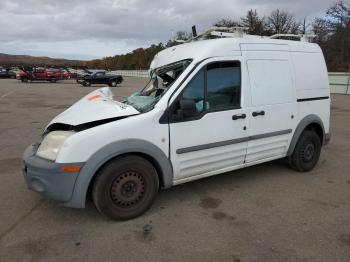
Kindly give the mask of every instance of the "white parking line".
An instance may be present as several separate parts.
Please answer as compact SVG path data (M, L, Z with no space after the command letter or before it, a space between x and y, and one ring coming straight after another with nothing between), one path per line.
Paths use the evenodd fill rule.
M16 91L12 91L10 92L9 92L1 96L0 95L0 100L14 93Z

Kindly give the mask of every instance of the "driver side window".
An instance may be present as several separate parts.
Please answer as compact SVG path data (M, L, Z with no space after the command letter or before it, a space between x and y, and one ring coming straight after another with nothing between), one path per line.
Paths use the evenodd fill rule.
M183 120L190 120L200 115L204 112L220 111L225 110L235 109L240 107L241 87L241 69L239 61L221 61L217 62L211 63L203 67L193 78L187 85L178 100L180 102L178 106L181 114L184 113ZM189 107L196 107L192 109L193 114L189 114ZM186 105L186 108L181 108L181 105Z
M202 68L196 75L188 84L185 89L185 90L182 94L181 100L190 100L194 101L196 105L196 109L198 114L204 111L205 110L204 103L204 89L205 85L204 80L204 71Z

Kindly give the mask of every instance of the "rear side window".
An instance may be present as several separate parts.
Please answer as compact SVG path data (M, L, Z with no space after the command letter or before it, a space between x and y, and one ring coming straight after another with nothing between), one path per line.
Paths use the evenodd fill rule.
M248 60L247 62L250 81L252 92L252 101L253 105L257 106L264 105L269 105L285 103L292 102L293 98L292 80L289 62L288 60Z
M241 71L240 62L226 61L228 62L217 62L209 64L200 70L187 85L179 99L182 100L193 100L196 104L198 114L205 112L216 111L232 109L240 107L241 87Z

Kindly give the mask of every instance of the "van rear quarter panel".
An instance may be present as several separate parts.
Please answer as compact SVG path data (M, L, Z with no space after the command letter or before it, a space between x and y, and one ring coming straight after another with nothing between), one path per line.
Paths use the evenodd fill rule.
M295 84L297 100L312 98L322 98L330 96L330 92L328 76L326 64L322 52L291 52L291 56L295 75ZM322 99L320 100L315 100L300 102L297 103L298 113L298 121L301 121L306 115L314 114L320 117L324 125L325 133L329 133L330 103L330 99Z

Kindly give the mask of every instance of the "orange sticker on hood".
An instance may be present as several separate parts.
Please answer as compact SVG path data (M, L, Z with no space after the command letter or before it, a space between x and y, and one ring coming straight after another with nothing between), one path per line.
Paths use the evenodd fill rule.
M88 97L88 101L89 99L90 101L102 98L102 96L100 95L96 95L94 96Z

